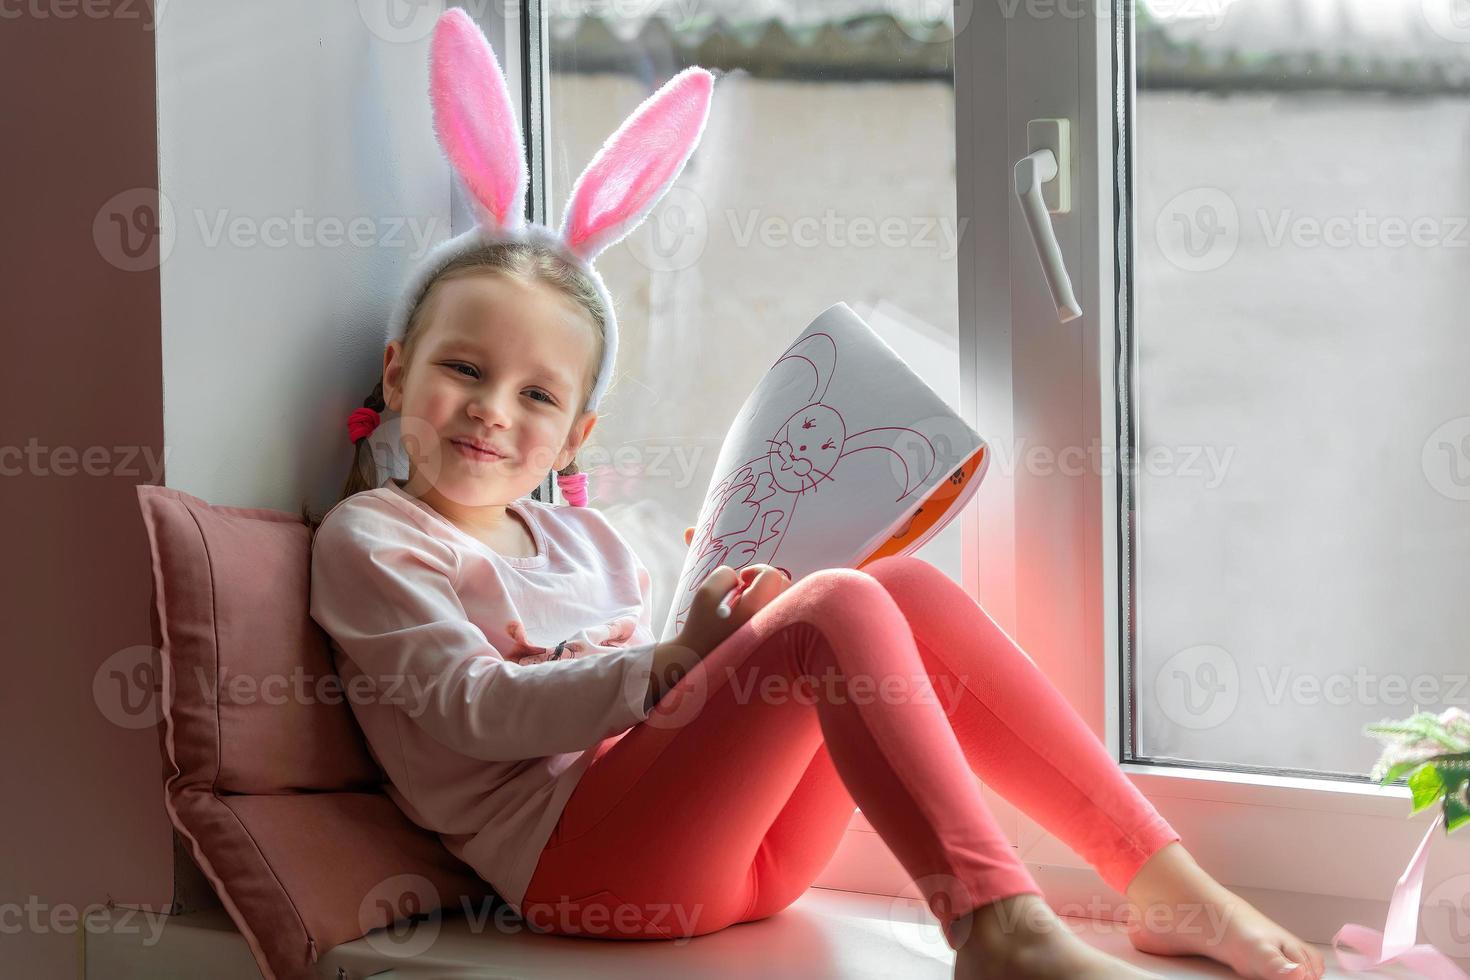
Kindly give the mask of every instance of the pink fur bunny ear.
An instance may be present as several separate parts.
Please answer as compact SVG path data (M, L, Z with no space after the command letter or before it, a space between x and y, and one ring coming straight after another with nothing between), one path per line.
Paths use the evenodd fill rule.
M676 75L640 105L607 140L573 186L559 236L568 250L590 263L597 254L626 236L643 220L675 180L698 143L707 120L714 78L705 68L690 67Z
M524 221L524 202L528 177L522 150L520 131L500 66L485 35L462 8L450 8L437 20L431 44L431 97L436 135L450 162L481 209L481 224L507 230L519 227Z

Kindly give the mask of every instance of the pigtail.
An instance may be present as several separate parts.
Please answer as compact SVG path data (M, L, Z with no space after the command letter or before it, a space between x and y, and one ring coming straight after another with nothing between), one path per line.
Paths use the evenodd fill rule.
M379 476L376 461L372 452L369 432L354 441L354 459L339 500L359 492L379 487ZM362 407L381 414L385 408L381 379L362 403Z
M373 456L369 433L361 436L354 441L352 464L338 500L342 500L358 492L376 488L379 484L377 461ZM381 379L362 403L362 407L380 414L385 410ZM325 515L313 513L304 501L301 512L303 520L313 536Z

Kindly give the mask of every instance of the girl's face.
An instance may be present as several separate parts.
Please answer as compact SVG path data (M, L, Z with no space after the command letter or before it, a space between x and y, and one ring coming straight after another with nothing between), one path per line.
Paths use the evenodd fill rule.
M585 309L550 286L490 272L439 281L428 296L411 363L405 363L403 344L395 339L384 351L384 404L401 415L403 450L410 456L410 488L440 510L464 513L473 508L501 506L529 493L552 471L567 466L596 423L596 413L579 411L594 372L595 329ZM493 455L475 452L470 443L491 448Z

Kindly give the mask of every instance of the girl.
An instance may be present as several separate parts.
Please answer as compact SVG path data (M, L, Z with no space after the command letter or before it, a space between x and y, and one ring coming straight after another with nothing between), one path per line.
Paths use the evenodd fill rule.
M437 134L477 207L479 227L439 247L415 273L390 324L380 384L348 423L358 457L344 495L314 529L311 610L334 648L349 699L396 803L480 874L534 931L613 938L681 938L772 915L794 902L828 863L857 804L916 882L956 954L955 977L1138 977L1150 975L1095 950L1063 926L983 805L977 775L1089 861L1128 901L1130 941L1146 953L1208 955L1247 977L1321 977L1321 955L1205 874L1059 693L979 605L934 567L906 555L790 581L771 566L718 567L700 587L683 631L668 644L654 640L650 574L608 520L581 502L572 460L593 429L617 349L614 308L590 260L637 224L677 176L703 129L713 79L699 68L679 74L626 120L574 185L561 231L523 223L520 138L493 52L468 16L451 8L435 29L431 69ZM408 478L381 483L364 446L383 409L398 412ZM560 470L572 507L527 497L550 470ZM744 586L726 619L714 610L737 581Z

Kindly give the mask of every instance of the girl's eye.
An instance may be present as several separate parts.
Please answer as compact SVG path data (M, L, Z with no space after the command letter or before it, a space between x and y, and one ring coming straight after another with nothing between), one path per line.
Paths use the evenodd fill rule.
M478 377L478 371L472 366L462 362L448 362L446 364L450 369L460 373L464 376L469 377ZM549 404L556 405L555 399L545 392L539 389L529 389L532 393L541 397L534 399ZM459 370L463 368L467 370L469 374Z

